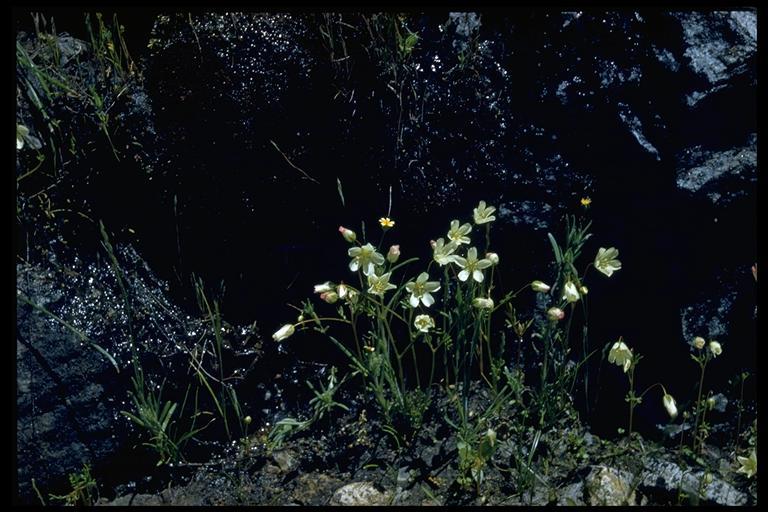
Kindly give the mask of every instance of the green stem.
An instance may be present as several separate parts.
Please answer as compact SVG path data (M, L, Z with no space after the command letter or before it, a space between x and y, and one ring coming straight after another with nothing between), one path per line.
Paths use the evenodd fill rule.
M635 405L634 382L634 371L635 369L633 364L630 371L629 382L630 380L630 398L629 405L630 403L629 419L628 434L628 438L631 442L631 437L633 426L633 413Z
M701 398L703 386L706 364L706 358L704 362L700 362L701 371L700 378L697 400L696 405L696 416L694 429L693 434L693 450L696 451L697 442L698 436L698 432L699 418L701 414L702 410L701 403Z

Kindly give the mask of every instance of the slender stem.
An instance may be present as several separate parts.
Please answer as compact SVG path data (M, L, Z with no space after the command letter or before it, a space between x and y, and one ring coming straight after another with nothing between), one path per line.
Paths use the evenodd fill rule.
M696 451L696 448L698 436L698 431L699 419L701 412L701 397L705 372L706 364L706 358L704 362L700 362L701 371L700 378L697 400L696 405L696 413L695 424L693 434L693 450Z
M362 350L356 324L357 320L357 313L355 309L350 306L351 318L351 325L356 347L358 358L362 361L363 357L362 356Z
M419 370L418 365L417 358L415 350L415 344L413 343L412 342L410 347L415 370L417 389L421 389Z
M742 373L741 378L740 396L739 401L738 412L737 427L735 433L735 437L733 442L733 446L734 450L736 449L741 429L741 423L743 407L744 384L746 379Z
M645 394L653 388L657 386L663 387L661 388L664 389L664 386L659 382L657 382L646 388L642 394L640 394L638 398L642 398ZM666 395L666 390L665 393Z
M332 317L318 317L304 320L294 323L294 328L303 324L322 321L334 321L343 323L352 324L349 320L336 318Z
M629 378L630 384L630 402L629 421L628 434L628 438L631 442L631 437L633 426L633 413L635 405L634 384L634 365L632 365Z
M435 366L435 359L436 351L430 344L431 358L431 365L429 383L426 389L430 389L433 383Z

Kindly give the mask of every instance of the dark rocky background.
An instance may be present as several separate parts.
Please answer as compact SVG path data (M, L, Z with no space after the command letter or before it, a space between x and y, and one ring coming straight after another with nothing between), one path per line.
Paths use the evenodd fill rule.
M594 272L589 276L590 340L595 348L621 336L645 357L636 374L640 389L661 379L673 395L692 400L697 372L686 343L696 334L722 342L724 353L709 367L709 387L725 391L728 378L756 367L755 285L750 269L756 260L756 12L577 11L553 12L519 10L507 13L434 13L403 18L420 39L405 59L388 46L369 18L358 14L118 13L143 79L132 82L115 115L124 126L121 162L115 164L106 150L89 154L57 182L61 200L70 199L108 227L147 304L145 335L151 358L171 361L174 355L150 340L183 339L196 315L190 278L193 272L213 287L224 282L223 313L233 325L256 325L269 334L295 314L286 305L310 295L313 283L346 278L346 245L335 230L341 223L361 233L361 219L373 240L379 235L376 220L386 213L390 185L395 228L386 236L408 256L429 257L428 239L442 237L453 217L467 221L480 198L499 208L492 236L507 287L517 287L530 280L550 278L548 230L561 237L566 213L584 214L594 221L584 265L601 246L617 246L624 267L609 280ZM128 387L95 352L78 350L78 339L21 303L17 309L17 405L19 489L29 497L29 476L46 473L52 482L88 460L102 460L131 446L116 402ZM120 337L98 320L120 302L99 253L98 227L76 219L66 225L17 224L17 288L81 329L117 355ZM330 362L327 346L310 339L292 344L289 355L267 347L271 358L248 377L238 391L267 419L291 383L272 379L295 360ZM593 365L592 378L600 390L584 418L598 435L610 435L625 420L612 414L626 392L614 367ZM81 12L54 11L57 29L84 40ZM651 406L640 409L637 430L652 436L665 411ZM16 12L16 33L32 31L29 13ZM341 207L336 179L341 181L347 206ZM587 211L578 204L585 195L594 201ZM162 295L162 312L148 297ZM16 118L32 125L24 108ZM248 327L234 328L245 339Z

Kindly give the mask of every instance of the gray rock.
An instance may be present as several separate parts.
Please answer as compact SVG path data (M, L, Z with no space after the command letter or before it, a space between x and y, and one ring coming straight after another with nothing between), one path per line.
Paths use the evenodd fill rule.
M747 504L748 499L746 494L738 490L711 472L712 480L708 485L702 481L705 475L704 471L683 471L676 463L660 460L647 464L642 475L641 487L651 491L655 489L663 489L670 492L676 492L680 489L689 494L698 495L701 488L701 498L711 503L726 506L739 506Z
M511 225L528 227L537 230L544 230L548 229L554 219L555 213L553 208L548 203L533 201L511 201L499 205L497 216L500 220Z
M637 141L639 145L645 149L649 153L655 156L656 160L660 160L659 152L654 145L649 142L643 132L642 124L639 118L634 114L632 112L626 104L619 102L618 105L619 108L618 113L620 119L627 127Z
M383 505L389 504L391 500L390 493L377 490L373 484L369 482L355 482L346 485L338 489L334 494L331 500L331 505L352 506L360 506Z
M687 100L689 106L693 107L702 99L727 86L729 82L739 75L754 77L756 69L756 11L742 11L726 12L720 11L707 13L697 12L674 13L673 16L680 22L686 46L684 54L691 69L706 79L710 85L708 89L690 94Z
M399 468L397 476L397 485L400 487L407 487L411 482L413 478L411 472L407 466Z
M281 471L287 473L294 470L298 466L298 462L293 452L289 450L280 450L273 453L272 458L278 465Z
M558 505L565 506L585 506L586 504L584 500L584 482L577 482L563 488L558 491Z
M678 188L697 194L706 195L712 203L719 206L732 203L738 198L754 192L757 178L757 158L756 137L753 133L749 138L746 145L722 151L708 151L698 146L684 150L678 157L676 181Z
M633 477L630 473L605 466L595 466L585 480L585 486L587 499L587 503L592 506L611 506L636 505L636 495L633 484Z

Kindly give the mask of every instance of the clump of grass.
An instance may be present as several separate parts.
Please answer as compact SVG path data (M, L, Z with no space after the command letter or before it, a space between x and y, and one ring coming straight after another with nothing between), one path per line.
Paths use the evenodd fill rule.
M98 488L97 483L91 474L91 469L89 464L85 464L82 470L78 472L70 474L69 479L72 489L67 495L56 495L50 494L48 499L61 502L67 506L93 506L98 499Z
M592 354L582 338L583 352L575 363L570 363L572 324L577 302L586 298L585 274L575 268L585 242L590 238L588 222L568 218L565 242L561 245L549 234L555 258L555 283L552 287L540 281L526 282L513 291L503 292L497 268L500 258L492 249L490 233L496 209L482 201L474 210L471 224L453 220L446 237L431 242L432 255L424 271L408 270L420 259L415 257L400 261L400 245L393 245L384 251L384 241L396 224L389 216L379 219L382 231L378 245L358 240L355 232L342 226L338 229L348 244L349 267L357 284L325 282L314 287L321 301L335 309L335 314L318 313L312 300L304 301L297 321L283 326L272 337L280 343L298 331L311 330L325 335L349 360L349 377L367 391L383 417L382 433L388 435L399 448L411 444L439 388L451 405L442 418L455 430L457 441L458 484L478 490L484 479L484 468L492 457L498 442L496 427L513 403L524 411L520 422L530 422L540 433L562 418L569 406L578 370ZM520 338L528 335L540 359L538 381L526 386L523 368L514 365L505 346L508 330ZM542 295L549 307L536 313L532 319L521 319L513 304L526 289ZM615 249L602 249L593 265L607 277L620 268ZM291 418L276 424L271 437L282 440L289 431L307 428ZM472 403L472 387L479 377L489 399L481 404ZM505 326L499 331L492 319L500 309L506 316ZM528 480L532 461L520 461L519 475ZM480 232L480 240L473 244L470 234ZM335 327L347 327L346 335ZM536 452L536 441L529 458Z

